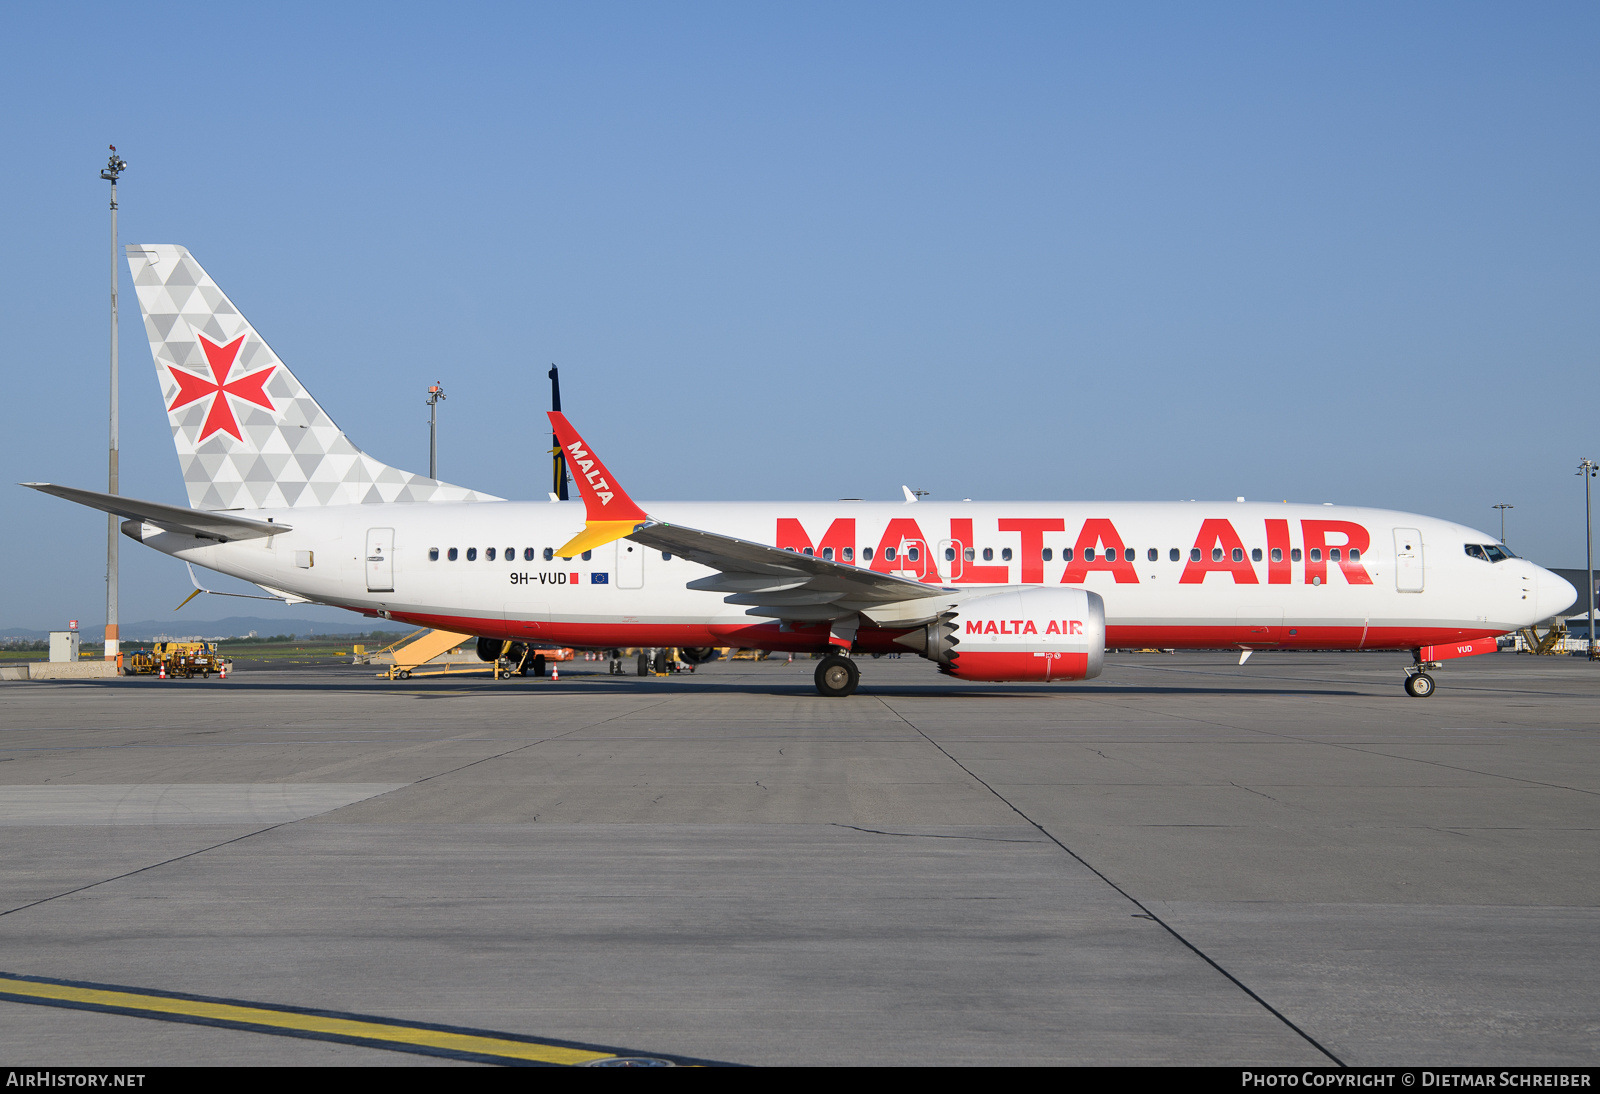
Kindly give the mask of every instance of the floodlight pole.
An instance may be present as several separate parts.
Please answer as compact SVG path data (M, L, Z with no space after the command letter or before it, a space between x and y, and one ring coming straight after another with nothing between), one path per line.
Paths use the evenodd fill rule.
M1505 532L1505 511L1514 508L1514 506L1506 503L1500 503L1491 507L1500 511L1501 529L1500 543L1504 545L1506 541Z
M111 144L107 167L101 171L101 178L110 182L110 312L109 353L110 375L109 404L108 493L119 494L119 379L118 356L118 296L119 278L117 248L118 235L117 220L117 185L119 174L128 167ZM108 514L107 567L107 602L104 649L105 660L119 661L119 520L115 514Z
M1592 661L1596 659L1595 618L1596 613L1595 602L1594 572L1592 550L1592 525L1590 501L1591 481L1600 470L1600 465L1585 457L1579 464L1577 473L1583 476L1585 481L1586 533L1586 560L1588 595L1588 659Z
M437 481L436 409L438 402L447 398L439 382L437 382L429 388L427 402L430 408L430 452L429 463L430 471L429 478Z

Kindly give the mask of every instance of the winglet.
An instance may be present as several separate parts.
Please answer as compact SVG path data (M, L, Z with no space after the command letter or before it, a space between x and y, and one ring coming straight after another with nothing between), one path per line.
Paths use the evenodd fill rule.
M561 557L569 557L624 537L649 518L616 483L607 468L594 454L560 411L547 412L553 429L586 506L586 525L584 531L555 552Z

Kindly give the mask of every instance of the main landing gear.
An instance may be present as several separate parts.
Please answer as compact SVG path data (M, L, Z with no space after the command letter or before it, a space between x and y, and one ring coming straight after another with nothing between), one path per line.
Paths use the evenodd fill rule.
M1436 683L1427 670L1441 667L1436 661L1409 666L1403 688L1409 696L1416 698L1428 698L1436 691Z
M819 694L829 697L843 697L852 694L859 684L860 674L853 661L843 655L833 654L823 659L816 668L814 678Z

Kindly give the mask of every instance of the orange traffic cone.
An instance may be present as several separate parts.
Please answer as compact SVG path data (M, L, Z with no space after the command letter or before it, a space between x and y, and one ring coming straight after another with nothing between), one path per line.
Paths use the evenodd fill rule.
M165 661L159 662L159 671L158 678L163 680L167 678L167 675L165 665Z
M555 663L552 663L552 668L551 677L553 681L559 681L559 665Z
M225 660L220 663L220 680L226 680L227 676L227 663Z

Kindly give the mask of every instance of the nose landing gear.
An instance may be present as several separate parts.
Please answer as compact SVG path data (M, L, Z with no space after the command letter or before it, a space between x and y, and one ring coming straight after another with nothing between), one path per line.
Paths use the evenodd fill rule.
M840 655L829 655L818 664L814 677L819 694L829 697L843 697L852 694L858 686L860 677L859 671L852 660Z
M1406 677L1403 686L1407 695L1416 698L1428 698L1436 691L1436 683L1430 672L1442 668L1442 662L1435 660L1424 660L1420 654L1431 652L1433 648L1429 648L1417 651L1417 660L1406 669Z
M1417 667L1407 673L1403 688L1410 697L1423 698L1429 697L1434 693L1436 686L1433 677L1425 671L1421 671L1421 667Z

